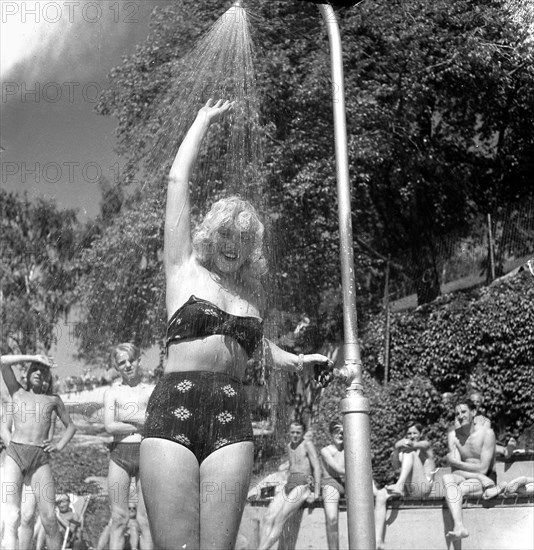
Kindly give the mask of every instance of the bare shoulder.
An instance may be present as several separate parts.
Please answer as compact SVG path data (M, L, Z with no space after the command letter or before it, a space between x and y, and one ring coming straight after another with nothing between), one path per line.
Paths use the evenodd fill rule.
M493 443L496 439L495 433L493 429L492 428L488 426L484 426L483 428L484 434L484 439L486 440L493 441Z
M311 440L304 440L304 447L307 452L311 452L316 453L316 448L314 444Z

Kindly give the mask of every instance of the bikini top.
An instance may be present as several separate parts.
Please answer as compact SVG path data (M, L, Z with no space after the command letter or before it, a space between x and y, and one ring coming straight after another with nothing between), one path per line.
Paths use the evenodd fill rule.
M192 295L187 302L180 307L172 316L167 325L166 345L167 349L172 344L188 338L203 337L217 334L229 336L236 340L245 350L250 357L263 338L263 321L257 317L237 316L227 313L211 302Z

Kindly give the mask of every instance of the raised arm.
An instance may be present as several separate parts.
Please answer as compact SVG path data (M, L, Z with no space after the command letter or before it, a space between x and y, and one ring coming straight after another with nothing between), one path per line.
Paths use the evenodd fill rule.
M207 133L209 126L218 119L233 106L233 102L219 100L215 103L210 99L199 111L197 116L181 144L170 171L169 175L165 221L164 252L164 257L166 272L172 271L173 267L182 265L192 256L192 250L190 223L190 208L189 185L190 177L196 162L202 142Z
M12 366L17 363L30 362L34 362L39 363L49 368L51 368L55 366L53 359L43 355L38 354L36 355L3 355L0 357L0 361L3 379L11 396L22 387L17 380L13 372Z
M3 378L7 388L11 396L21 388L21 387L13 372L12 366L19 363L34 361L40 362L48 365L46 357L38 355L2 355L0 358L0 362Z

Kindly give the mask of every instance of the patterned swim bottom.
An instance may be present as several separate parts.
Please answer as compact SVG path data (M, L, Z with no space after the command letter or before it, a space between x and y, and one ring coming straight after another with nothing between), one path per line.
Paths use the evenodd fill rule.
M194 453L199 463L216 450L228 445L239 442L252 441L253 437L250 412L246 395L241 381L224 373L205 371L171 372L162 378L154 390L148 403L144 434L144 438L159 438L166 439L187 447Z

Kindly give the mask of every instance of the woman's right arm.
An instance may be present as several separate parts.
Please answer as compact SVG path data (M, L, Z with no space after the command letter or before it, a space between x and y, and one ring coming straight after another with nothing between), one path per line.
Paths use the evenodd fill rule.
M199 111L197 116L181 144L170 171L168 184L166 214L165 220L164 256L166 271L168 272L175 266L181 265L191 257L192 249L190 226L190 212L189 181L199 153L201 145L211 123L217 120L232 107L233 102L219 100L216 104L210 99Z

